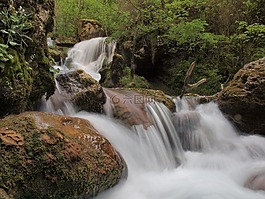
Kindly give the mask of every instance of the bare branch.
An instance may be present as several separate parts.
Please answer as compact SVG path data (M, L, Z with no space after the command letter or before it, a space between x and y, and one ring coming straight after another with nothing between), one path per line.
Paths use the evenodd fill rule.
M190 90L194 88L196 88L202 84L206 82L206 78L204 78L202 79L197 82L193 84L187 84L186 86L186 90Z
M189 68L187 72L186 73L186 77L185 75L182 91L180 97L181 99L183 96L186 92L186 87L188 83L192 72L195 66L195 62L192 62L192 63Z

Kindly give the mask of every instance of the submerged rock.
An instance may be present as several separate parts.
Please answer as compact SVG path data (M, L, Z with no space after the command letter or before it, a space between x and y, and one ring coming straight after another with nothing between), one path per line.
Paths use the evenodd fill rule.
M89 198L96 195L100 192L115 185L122 176L125 166L121 158L111 145L108 140L100 135L87 120L39 112L25 112L19 115L13 115L0 120L0 194L1 198L14 198L43 199L54 198L58 199L65 198Z
M105 103L106 99L105 95L102 88L99 83L88 74L86 73L82 70L76 70L78 71L74 71L67 73L59 74L55 77L58 83L60 88L60 94L64 96L73 103L78 110L84 110L90 112L99 112L99 113L103 111L103 104ZM63 101L60 102L63 103Z
M242 69L238 71L231 82L220 93L218 99L218 103L220 108L236 125L242 132L252 133L256 133L265 134L265 83L265 58L263 58L245 65Z

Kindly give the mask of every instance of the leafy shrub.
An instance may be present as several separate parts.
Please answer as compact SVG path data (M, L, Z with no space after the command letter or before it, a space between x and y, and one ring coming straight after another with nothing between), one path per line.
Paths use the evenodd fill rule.
M33 40L28 36L27 35L32 27L33 27L33 25L29 20L32 14L28 14L21 6L17 11L11 4L8 9L4 8L0 13L0 20L1 18L0 26L1 30L0 31L0 36L5 40L7 45L10 46L21 46L19 47L27 46L27 42L29 42Z

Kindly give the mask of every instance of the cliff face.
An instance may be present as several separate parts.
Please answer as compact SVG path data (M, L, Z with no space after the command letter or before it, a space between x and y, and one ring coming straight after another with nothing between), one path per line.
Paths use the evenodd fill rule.
M50 67L47 43L47 34L53 30L54 0L39 0L35 1L27 0L17 0L12 2L7 0L5 0L0 3L1 10L6 11L9 16L15 16L15 18L21 20L19 23L11 20L14 25L26 23L32 25L27 29L23 29L22 27L13 29L13 38L17 41L22 39L27 42L17 45L11 45L9 35L2 32L0 34L0 43L5 46L4 52L11 56L12 59L6 60L4 56L0 61L1 70L0 77L1 81L0 82L1 89L0 100L2 107L0 110L0 115L4 115L21 112L25 110L32 110L36 105L39 99L45 94L48 96L53 94L55 86L53 75L49 70ZM3 21L0 24L2 31L9 28Z

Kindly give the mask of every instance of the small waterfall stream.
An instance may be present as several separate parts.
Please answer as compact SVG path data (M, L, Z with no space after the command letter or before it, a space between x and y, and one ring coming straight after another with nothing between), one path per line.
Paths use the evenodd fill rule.
M190 100L175 98L176 112L172 114L163 104L153 101L146 104L145 109L153 125L146 128L142 125L135 125L130 128L124 125L118 120L106 115L89 113L82 111L76 113L68 102L65 106L69 115L87 119L93 124L96 129L106 137L123 157L128 167L128 178L121 180L118 185L98 195L95 199L265 199L265 175L265 138L256 135L244 136L239 134L221 113L216 104L212 103L201 105L197 104L195 99ZM84 69L96 79L100 77L98 73L101 67L88 69L96 59L101 63L102 49L101 43L97 41L98 47L94 46L95 40L78 43L68 54L73 61L75 67ZM56 110L54 105L46 105L54 102L48 101L42 110L57 113L65 114L65 112ZM79 49L85 49L83 55L79 55ZM89 58L90 54L94 58Z
M65 62L66 62L67 68L65 65L62 67L58 67L62 70L68 70L67 66L68 67L75 70L80 69L84 70L84 71L92 76L95 80L99 81L101 79L100 70L104 67L102 66L106 65L111 62L113 57L116 46L116 42L114 41L109 41L108 42L107 37L99 37L83 41L74 45L75 46L68 51L68 55Z

